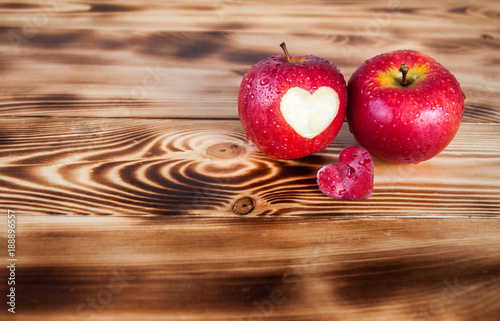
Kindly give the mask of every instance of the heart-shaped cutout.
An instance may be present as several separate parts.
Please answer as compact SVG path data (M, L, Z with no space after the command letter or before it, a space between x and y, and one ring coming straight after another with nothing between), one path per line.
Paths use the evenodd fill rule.
M325 166L318 171L317 180L319 188L325 195L335 199L348 200L361 200L371 197L373 190L374 166L372 157L367 150L359 146L351 146L344 149L339 156L338 164L334 164Z
M297 133L306 138L312 139L323 131L329 126L336 116L338 112L340 103L338 93L330 87L324 86L319 88L312 94L308 91L300 87L293 87L289 89L282 98L280 105L280 111L287 122Z

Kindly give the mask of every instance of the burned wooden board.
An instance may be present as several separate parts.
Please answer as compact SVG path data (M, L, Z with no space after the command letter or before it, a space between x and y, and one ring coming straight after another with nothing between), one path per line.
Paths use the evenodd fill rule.
M5 268L0 269L0 288L10 302L14 291L15 316L7 303L0 311L1 320L330 320L500 320L500 106L500 9L496 1L457 2L453 1L287 1L107 1L26 0L0 3L0 240ZM261 153L247 140L237 117L237 95L242 76L256 61L282 52L278 45L285 40L291 53L323 56L336 64L347 80L362 61L384 52L407 48L419 50L438 60L457 77L467 97L464 118L458 134L446 150L432 160L416 165L394 165L375 160L374 196L361 202L335 201L324 196L316 185L316 173L320 167L336 161L341 149L357 143L345 125L328 149L299 160L272 160ZM15 231L9 231L9 213L15 213Z
M159 216L146 218L61 216L54 217L25 215L18 218L18 250L20 255L18 272L18 308L23 320L96 320L121 319L172 320L318 320L346 319L365 320L469 320L475 317L494 321L498 316L498 297L500 225L496 219L457 219L399 218L341 219L336 217L314 218L178 218Z
M451 145L435 159L416 165L396 165L375 161L374 195L367 200L358 202L331 200L319 191L316 181L317 171L326 164L336 162L339 153L343 148L357 143L345 126L330 147L323 152L298 160L273 160L261 153L247 140L239 122L230 120L97 119L73 119L17 118L0 121L6 137L0 154L3 160L0 190L5 194L4 201L27 214L76 215L123 215L132 216L169 215L219 217L231 217L238 214L257 216L313 216L317 215L360 216L434 216L487 217L498 216L500 212L500 172L499 168L500 124L463 124ZM251 198L251 212L233 210L236 203L246 197Z

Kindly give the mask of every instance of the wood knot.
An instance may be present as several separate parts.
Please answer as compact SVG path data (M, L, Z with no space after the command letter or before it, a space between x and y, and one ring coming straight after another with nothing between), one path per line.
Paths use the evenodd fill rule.
M233 143L219 143L208 147L207 152L208 155L217 158L224 159L228 159L237 157L243 153L243 148Z
M233 206L233 211L235 214L242 215L246 215L250 213L254 210L255 206L255 202L252 198L248 197L243 197L235 202Z

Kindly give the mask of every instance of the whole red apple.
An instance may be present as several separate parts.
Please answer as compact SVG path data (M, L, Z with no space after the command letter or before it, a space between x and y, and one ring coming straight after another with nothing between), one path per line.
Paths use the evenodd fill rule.
M343 76L334 64L323 58L311 55L303 56L290 56L284 43L281 43L285 55L272 56L260 61L248 70L244 76L239 90L238 103L239 116L247 138L253 142L260 151L269 156L276 159L286 159L301 158L323 150L332 142L338 133L344 120L347 106L347 87Z
M346 114L350 130L360 145L366 148L372 156L389 162L402 163L418 163L434 157L447 147L458 131L464 112L464 95L456 78L444 67L429 56L413 50L400 50L379 55L368 60L355 71L348 83L349 104Z

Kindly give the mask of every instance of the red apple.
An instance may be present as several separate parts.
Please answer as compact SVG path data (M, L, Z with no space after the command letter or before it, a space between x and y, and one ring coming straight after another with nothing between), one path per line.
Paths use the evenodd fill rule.
M289 56L284 43L281 43L285 55L272 56L260 61L248 70L244 76L240 88L238 99L238 106L239 116L247 138L253 142L260 151L269 156L276 159L286 159L301 158L323 150L332 142L338 133L344 120L347 106L347 87L343 76L334 64L323 58L311 55L303 56Z
M370 152L372 156L389 162L402 163L418 163L434 157L447 147L458 131L464 111L464 95L456 78L444 67L429 56L413 50L401 50L379 55L368 60L355 71L348 82L349 106L346 114L350 130L358 142Z
M371 197L373 191L374 169L374 164L371 156L367 150L359 146L350 146L341 151L339 157L338 164L334 164L325 166L320 169L317 174L317 181L319 188L325 195L335 199L346 200L362 200Z

